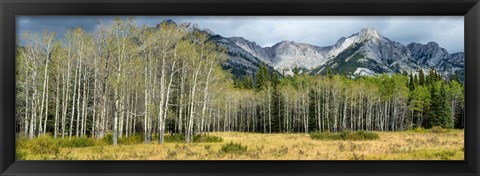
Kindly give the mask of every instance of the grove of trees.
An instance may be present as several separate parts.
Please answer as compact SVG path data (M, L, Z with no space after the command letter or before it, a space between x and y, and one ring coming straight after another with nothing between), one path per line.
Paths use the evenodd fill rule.
M193 136L215 131L233 131L266 133L327 131L362 130L396 131L420 127L441 126L447 128L463 128L463 86L457 73L446 80L432 68L427 75L421 71L418 75L400 74L350 78L344 75L329 72L325 75L309 75L296 73L292 76L282 75L262 65L256 74L236 78L221 67L227 60L226 51L208 40L208 35L200 32L192 32L174 24L162 23L158 27L136 26L133 18L127 19L116 18L111 24L99 26L93 33L87 33L81 28L69 30L64 37L58 37L53 33L34 34L26 33L22 36L25 44L17 47L17 106L17 132L30 138L50 132L55 138L66 138L74 136L102 138L109 134L113 134L113 145L117 145L118 138L141 134L146 144L155 140L163 144L165 134L184 135L186 143L193 142Z

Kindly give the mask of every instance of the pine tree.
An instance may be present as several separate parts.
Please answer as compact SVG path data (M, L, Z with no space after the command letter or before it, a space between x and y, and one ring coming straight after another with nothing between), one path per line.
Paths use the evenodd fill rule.
M410 91L413 91L415 88L415 84L414 83L415 81L413 77L413 74L410 74L409 77L408 88L409 86Z
M255 78L255 89L259 90L263 90L269 80L269 76L267 67L263 64L261 64L258 71L257 72Z
M453 124L449 122L450 112L450 107L447 98L446 99L447 96L444 84L440 81L438 81L431 85L430 90L431 95L432 99L429 111L429 122L428 127L439 126L446 128L452 128Z
M330 67L327 69L326 76L331 79L333 78L333 76L332 69Z
M419 82L419 85L423 86L424 84L425 86L425 76L423 70L424 69L420 69L418 78Z

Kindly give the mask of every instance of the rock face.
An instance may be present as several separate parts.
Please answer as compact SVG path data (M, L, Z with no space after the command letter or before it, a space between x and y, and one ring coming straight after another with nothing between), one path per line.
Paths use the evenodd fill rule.
M233 41L235 44L259 59L273 67L277 70L289 69L293 69L295 66L310 69L314 68L323 64L327 61L328 53L326 48L319 47L312 45L301 43L296 43L292 41L283 41L276 44L271 47L265 47L263 48L255 43L247 40L243 38L235 37L228 38Z
M412 43L406 46L382 36L379 31L373 28L364 28L359 32L348 37L342 37L333 46L320 47L308 44L298 43L291 41L283 41L270 47L261 47L256 44L243 38L236 37L228 38L234 43L241 48L279 71L286 70L290 70L295 67L305 68L308 73L317 74L325 73L329 68L335 73L359 75L371 75L384 73L393 74L391 73L409 72L416 73L421 69L427 70L433 67L443 74L446 75L458 70L463 72L464 66L464 53L458 53L450 54L433 41L427 44Z
M241 37L234 37L226 38L216 34L212 31L208 29L201 29L195 24L188 23L179 25L186 27L188 32L198 31L208 34L211 40L221 47L226 48L229 58L224 67L231 68L234 75L242 75L255 73L261 64L266 64L269 68L273 68L281 73L292 74L291 70L296 67L301 68L302 72L306 72L312 74L324 74L329 69L334 73L340 74L361 75L372 75L385 73L390 74L403 72L416 73L422 68L425 72L432 67L444 75L457 71L464 73L464 52L450 54L433 41L426 44L412 43L405 45L382 36L379 31L374 28L366 28L348 37L341 37L334 45L322 47L303 43L297 43L293 41L282 41L270 47L262 47L254 42ZM169 23L175 23L172 21L166 21Z
M259 68L263 61L259 59L253 55L249 52L243 49L230 40L219 35L211 35L209 40L214 42L220 47L226 49L228 56L227 62L223 65L225 69L231 69L231 72L235 75L251 75L255 73Z

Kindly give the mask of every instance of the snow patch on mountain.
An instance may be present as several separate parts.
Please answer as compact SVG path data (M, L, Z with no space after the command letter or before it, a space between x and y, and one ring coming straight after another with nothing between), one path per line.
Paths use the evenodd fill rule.
M367 68L363 68L359 67L360 68L356 68L355 72L353 73L354 75L365 76L372 76L376 74L375 72Z

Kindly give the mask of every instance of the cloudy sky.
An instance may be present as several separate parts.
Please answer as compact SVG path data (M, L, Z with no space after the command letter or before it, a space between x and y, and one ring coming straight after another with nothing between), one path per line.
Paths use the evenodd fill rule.
M363 28L370 27L376 28L383 36L406 45L412 42L422 43L425 44L431 41L434 41L451 53L464 51L464 20L463 16L421 16L409 17L403 16L399 17L391 16L382 17L372 16L364 17L358 16L354 17L314 16L304 17L262 16L244 16L240 17L226 16L138 16L134 19L139 26L144 25L154 26L164 20L171 19L178 23L190 22L198 24L199 28L207 28L225 37L243 37L249 40L253 41L262 46L270 46L284 40L288 40L300 43L307 43L319 46L329 46L335 44L338 39L342 37L347 37L358 32ZM110 23L114 16L17 16L17 36L25 31L40 32L47 30L51 32L56 32L61 38L67 29L79 26L91 33L101 23Z

